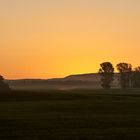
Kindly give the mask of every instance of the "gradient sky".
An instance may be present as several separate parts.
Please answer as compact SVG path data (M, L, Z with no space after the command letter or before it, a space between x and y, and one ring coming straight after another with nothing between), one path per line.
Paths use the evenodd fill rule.
M115 65L120 62L127 62L131 63L135 66L140 65L140 54L139 56L140 48L140 0L0 0L0 74L4 75L7 78L41 78L62 77L70 74L87 73L98 72L99 64L104 61L111 61Z

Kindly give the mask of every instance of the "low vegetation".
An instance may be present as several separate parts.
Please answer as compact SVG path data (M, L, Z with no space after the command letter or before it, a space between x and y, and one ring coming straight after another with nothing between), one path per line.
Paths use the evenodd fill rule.
M57 91L32 92L14 91L10 92L0 95L0 139L5 140L44 140L48 139L75 140L86 140L90 139L99 140L139 140L140 136L140 97L140 90L138 89L121 90L117 89L115 90L111 89L109 90L105 89L103 90L89 90Z

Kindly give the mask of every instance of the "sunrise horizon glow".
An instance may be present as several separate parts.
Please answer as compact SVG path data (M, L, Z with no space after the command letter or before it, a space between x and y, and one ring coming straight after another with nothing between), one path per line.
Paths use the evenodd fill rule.
M140 65L140 54L139 56L140 48L140 7L140 0L118 0L114 1L110 0L72 0L68 1L64 0L14 0L0 0L0 17L1 21L0 26L0 75L3 75L7 79L39 78L43 79L64 77L73 74L94 73L98 72L100 63L107 61L111 62L115 67L117 63L124 62L130 63L135 67Z

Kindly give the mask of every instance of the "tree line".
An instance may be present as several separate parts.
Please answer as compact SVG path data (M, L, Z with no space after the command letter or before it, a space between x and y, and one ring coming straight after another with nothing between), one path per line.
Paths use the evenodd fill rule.
M119 80L118 78L121 88L140 88L140 66L137 67L133 69L131 64L127 63L120 63L116 65L116 67L118 71L119 75ZM110 62L105 62L100 64L99 74L101 75L101 84L103 88L111 88L112 83L114 80L115 69L112 63Z

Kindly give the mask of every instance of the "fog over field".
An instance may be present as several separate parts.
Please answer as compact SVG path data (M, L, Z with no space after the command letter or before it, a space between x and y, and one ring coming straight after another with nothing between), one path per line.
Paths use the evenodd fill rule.
M101 81L100 83L101 76L99 74L95 73L92 73L88 74L84 74L72 75L62 78L44 79L27 79L11 80L7 80L7 81L11 88L12 89L21 90L19 89L29 90L36 89L40 90L53 89L59 89L63 90L76 89L93 89L102 88L101 85ZM120 75L116 74L114 76L114 81L112 85L113 88L117 88L119 87L119 83L118 80L119 76Z

